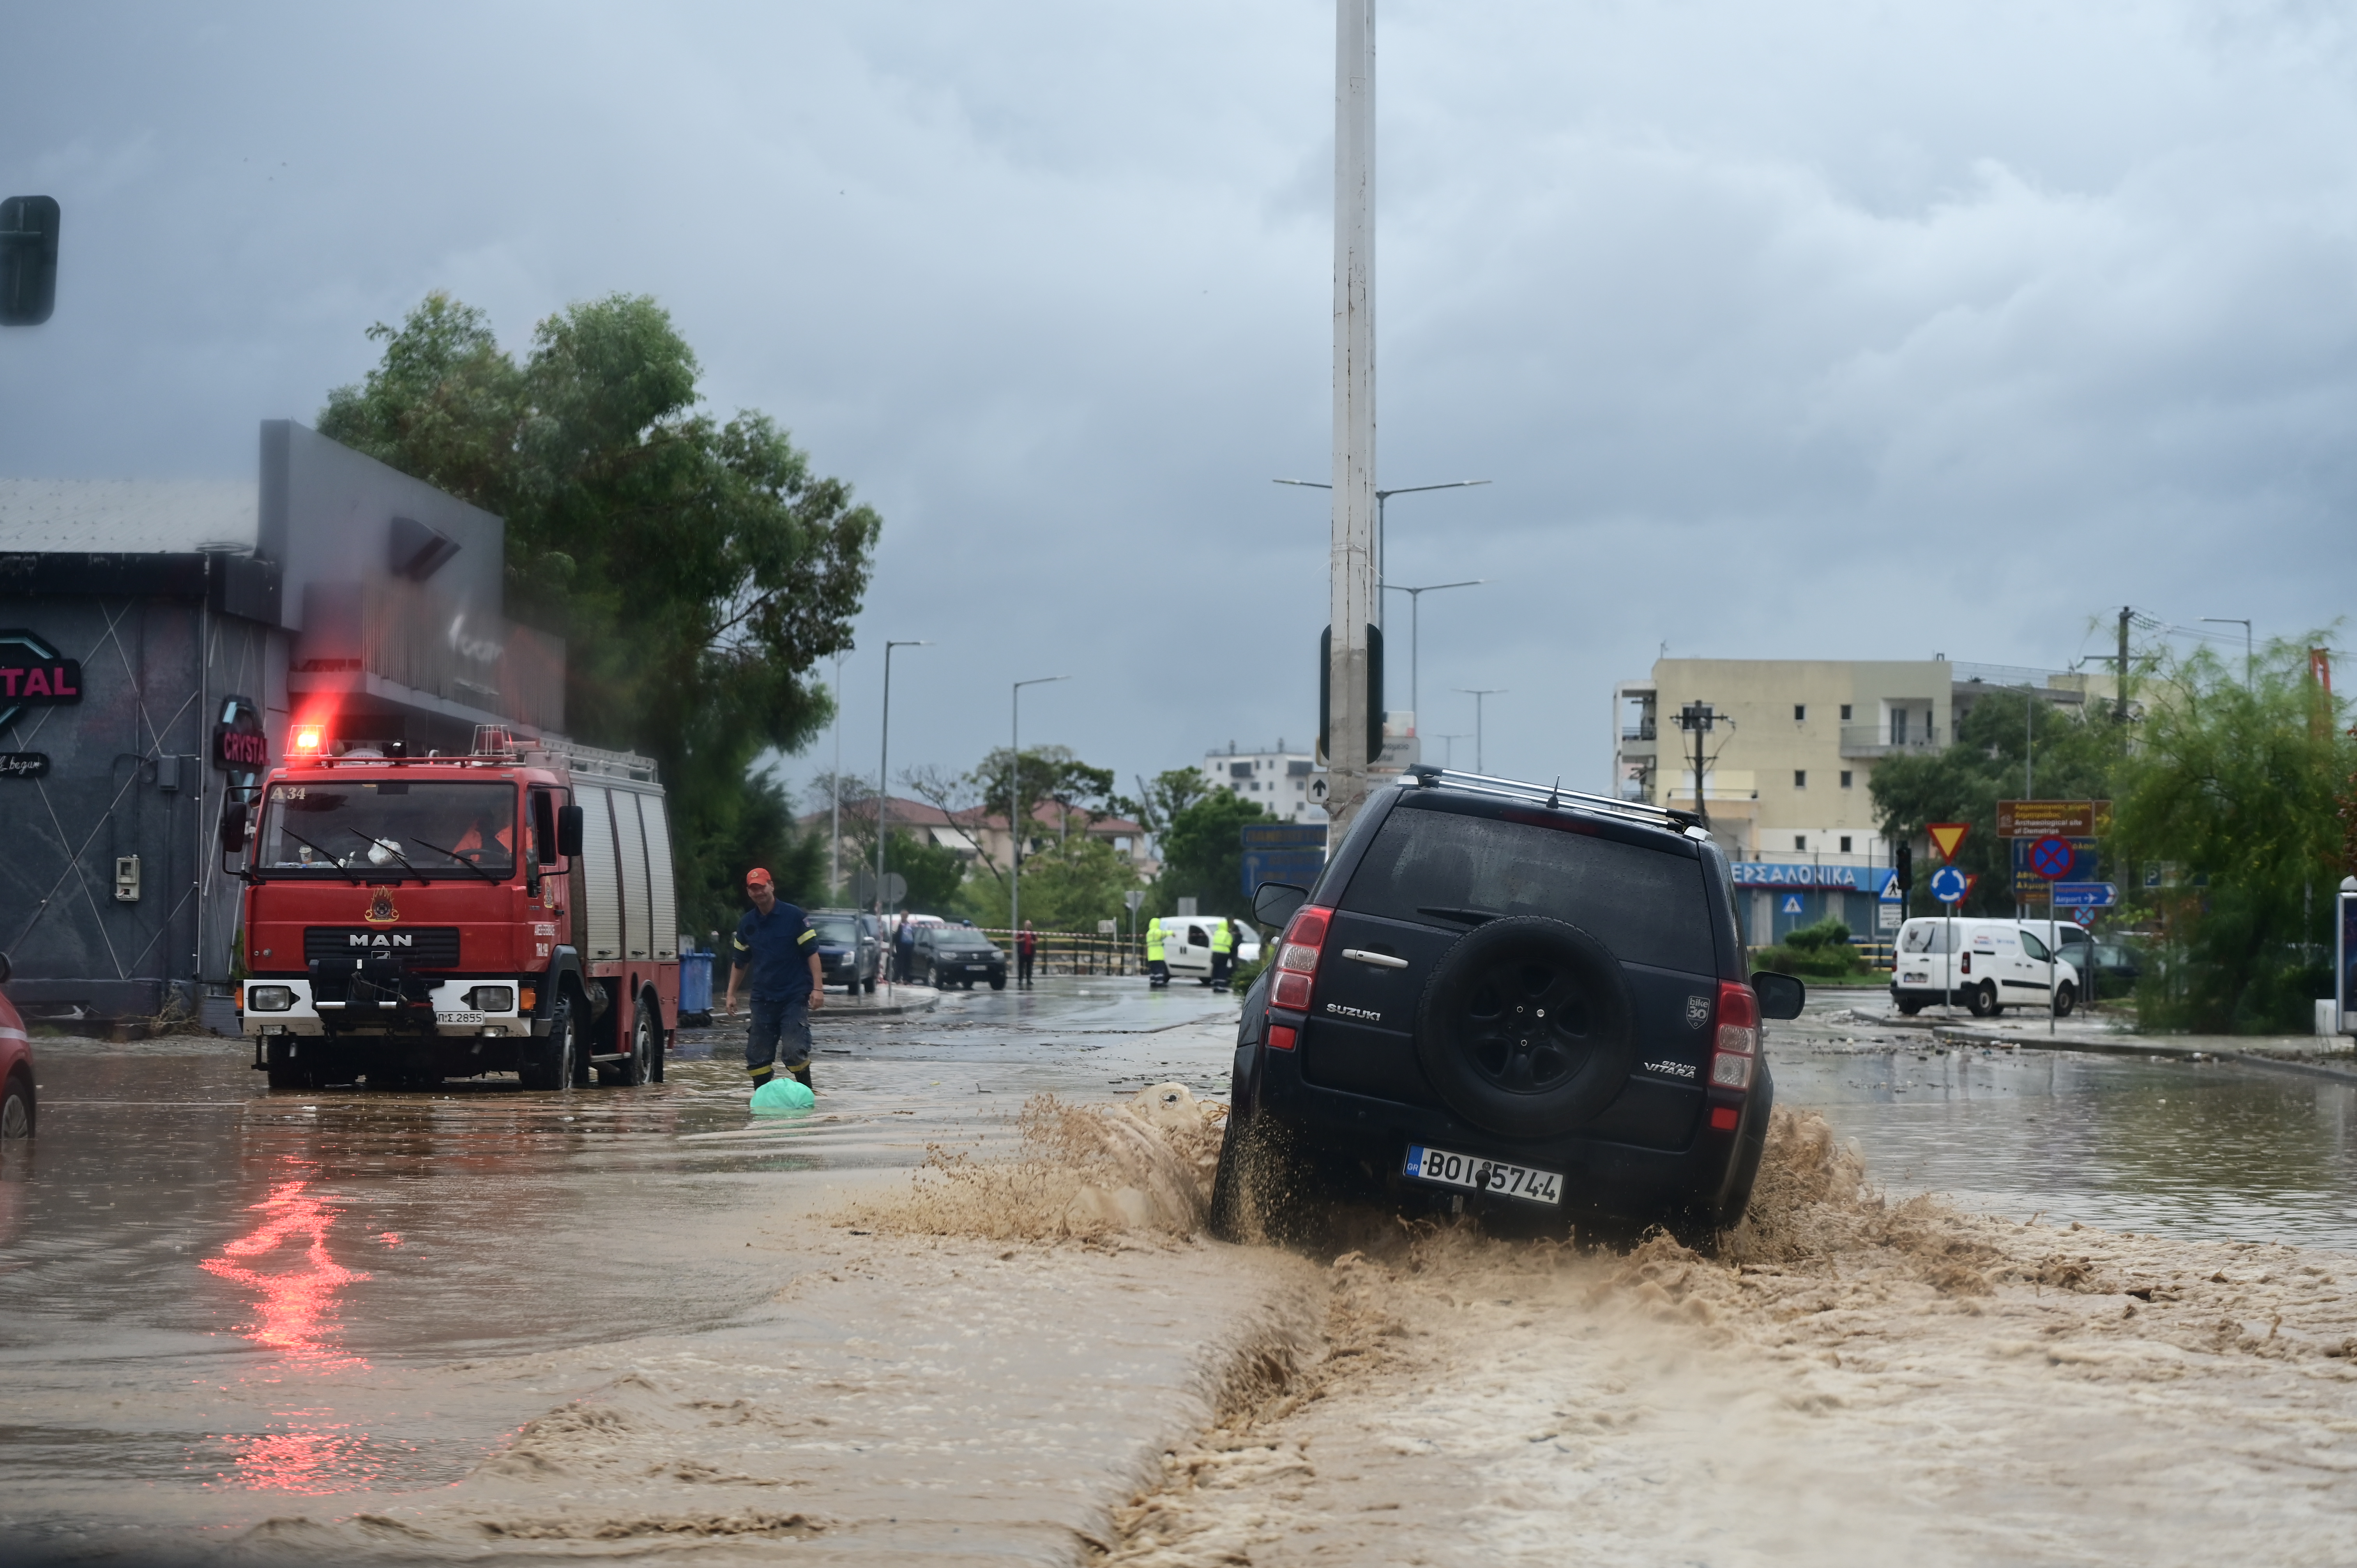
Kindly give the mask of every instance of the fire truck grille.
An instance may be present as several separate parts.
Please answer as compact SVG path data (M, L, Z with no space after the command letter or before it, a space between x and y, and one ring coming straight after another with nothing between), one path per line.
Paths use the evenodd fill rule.
M419 968L456 968L459 961L459 932L457 928L334 928L314 927L305 929L305 961L361 958L395 959Z

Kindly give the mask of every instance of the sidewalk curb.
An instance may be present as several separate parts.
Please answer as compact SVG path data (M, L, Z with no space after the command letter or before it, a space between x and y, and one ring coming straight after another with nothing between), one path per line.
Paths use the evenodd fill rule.
M2229 1062L2341 1082L2357 1083L2357 1065L2347 1068L2255 1053L2215 1050L2198 1047L2084 1039L2019 1037L1932 1026L1933 1039L1955 1044L2058 1052L2079 1052L2171 1060L2198 1060Z

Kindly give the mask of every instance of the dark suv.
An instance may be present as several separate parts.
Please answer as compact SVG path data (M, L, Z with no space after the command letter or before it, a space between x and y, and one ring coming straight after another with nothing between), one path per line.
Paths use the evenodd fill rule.
M849 910L817 909L810 912L806 918L816 936L823 985L843 985L848 993L873 993L878 981L882 950L875 916Z
M1004 990L1006 983L1006 954L974 927L947 925L919 928L910 965L926 984L943 989L953 987L971 989L977 981L986 981L993 990Z
M1255 901L1261 920L1286 928L1271 963L1247 995L1233 1071L1232 1108L1212 1199L1214 1230L1237 1235L1249 1202L1268 1220L1300 1192L1264 1190L1272 1150L1293 1175L1357 1167L1410 1203L1514 1211L1539 1222L1581 1215L1725 1227L1742 1215L1760 1159L1773 1089L1760 1047L1762 1019L1798 1016L1803 988L1789 975L1746 974L1725 856L1686 812L1423 768L1371 798L1311 890L1266 883Z

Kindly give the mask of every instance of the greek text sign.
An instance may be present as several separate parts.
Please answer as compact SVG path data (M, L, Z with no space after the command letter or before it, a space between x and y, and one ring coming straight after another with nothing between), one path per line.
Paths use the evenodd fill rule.
M1890 868L1773 863L1747 861L1731 864L1732 882L1738 887L1770 887L1791 886L1837 888L1879 895L1896 876Z

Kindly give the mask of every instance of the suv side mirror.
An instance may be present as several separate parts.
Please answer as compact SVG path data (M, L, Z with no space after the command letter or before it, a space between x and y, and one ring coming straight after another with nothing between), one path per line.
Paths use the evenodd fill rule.
M219 828L219 839L221 850L226 854L242 854L246 846L246 810L232 800L225 802Z
M1773 972L1757 972L1749 979L1759 1001L1762 1019L1791 1020L1801 1015L1805 999L1805 988L1803 982L1792 976Z
M1265 882L1257 888L1254 902L1254 918L1263 924L1281 928L1289 923L1294 915L1308 900L1308 889L1295 885L1275 882Z
M557 827L557 847L560 854L569 858L582 854L586 833L584 807L576 804L568 804L559 809Z

